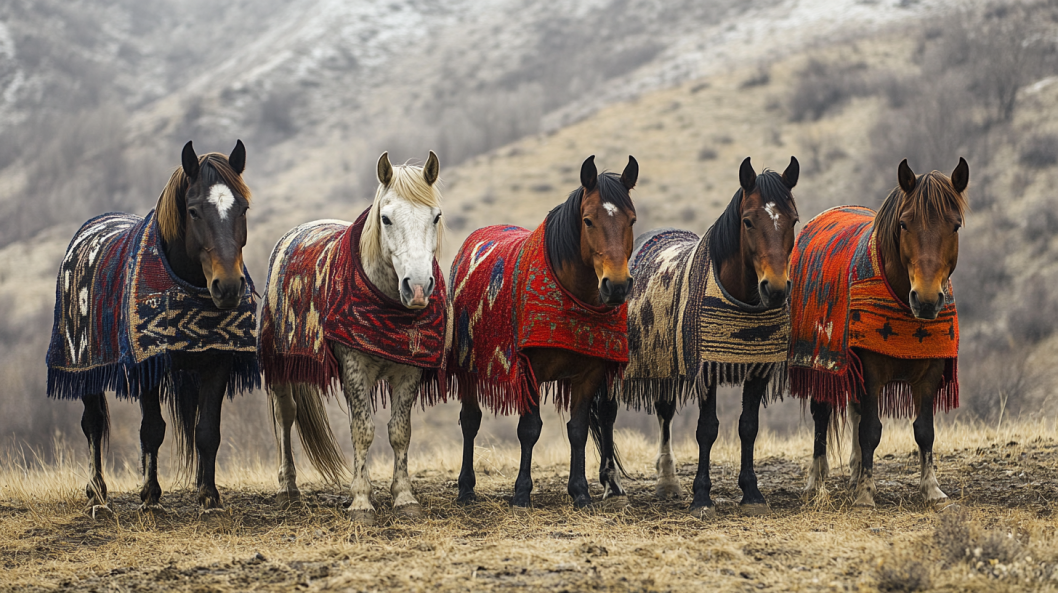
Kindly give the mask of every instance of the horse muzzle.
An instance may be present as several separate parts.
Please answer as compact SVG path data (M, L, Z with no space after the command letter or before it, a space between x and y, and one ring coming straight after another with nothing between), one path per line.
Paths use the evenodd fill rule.
M246 286L246 281L244 276L241 275L236 278L220 279L215 279L210 283L209 290L212 299L215 306L220 309L230 310L238 306L245 292Z
M784 305L791 290L792 282L787 280L784 286L782 284L777 290L767 279L759 283L758 287L761 303L766 307L770 309L778 308Z
M434 278L431 276L425 285L420 283L412 284L411 280L407 277L402 280L400 292L402 302L408 309L422 309L427 307L429 303L429 297L431 296L435 286Z
M631 294L633 283L633 279L630 275L625 282L615 283L604 277L600 283L599 291L602 302L607 305L616 306L624 303Z
M918 291L912 290L909 296L909 304L913 314L917 318L927 320L932 320L937 318L945 300L943 292L938 292L934 301L930 302L921 300Z

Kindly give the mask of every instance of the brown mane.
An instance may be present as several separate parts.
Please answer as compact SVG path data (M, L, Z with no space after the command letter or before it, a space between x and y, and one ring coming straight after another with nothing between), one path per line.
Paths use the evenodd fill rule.
M969 209L968 203L964 195L956 191L949 177L935 170L930 173L918 176L913 191L909 194L899 187L895 188L884 201L875 218L875 228L879 249L884 254L899 254L900 215L909 199L912 215L917 218L922 216L927 222L944 218L946 214L956 210L961 218Z
M162 238L167 243L176 240L184 235L184 221L180 214L179 203L188 189L190 181L185 174L182 167L178 167L173 173L159 197L156 207L156 216ZM239 174L232 169L228 162L227 156L214 152L199 156L200 176L209 185L222 182L229 186L235 195L243 197L247 202L251 202L251 193Z

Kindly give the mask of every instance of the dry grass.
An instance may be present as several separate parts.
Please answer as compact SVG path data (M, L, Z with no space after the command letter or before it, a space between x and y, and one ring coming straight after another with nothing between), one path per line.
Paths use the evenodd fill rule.
M573 510L565 494L569 447L559 439L541 442L536 455L534 509L526 514L513 514L506 505L517 469L517 449L508 444L478 450L478 489L483 501L465 508L453 503L460 453L454 444L418 453L411 461L414 485L427 517L416 521L393 516L387 487L390 468L382 457L372 461L380 523L370 529L350 524L341 509L342 493L303 474L304 508L281 510L273 502L274 468L250 458L223 466L218 477L229 511L220 517L199 517L190 488L179 487L163 496L168 515L139 516L135 467L118 468L109 474L114 518L92 520L83 513L84 452L58 454L59 462L43 467L28 458L7 459L0 474L0 557L5 589L207 590L276 589L386 589L673 590L705 585L718 590L874 590L1058 588L1054 575L1058 556L1051 505L1058 491L1058 452L1053 423L1011 424L1000 432L963 423L938 428L938 478L963 510L938 514L917 501L917 466L909 424L889 421L878 453L879 507L872 511L853 510L843 483L848 471L834 455L827 496L804 502L799 494L811 447L807 430L787 439L766 434L757 442L758 474L774 513L765 517L742 517L737 511L737 440L727 433L715 448L713 477L719 518L706 524L685 513L686 502L660 503L653 500L653 443L636 431L618 435L631 475L626 481L633 505L626 509ZM689 489L696 461L696 445L685 441L678 449L681 481ZM597 460L589 454L589 473L597 472Z

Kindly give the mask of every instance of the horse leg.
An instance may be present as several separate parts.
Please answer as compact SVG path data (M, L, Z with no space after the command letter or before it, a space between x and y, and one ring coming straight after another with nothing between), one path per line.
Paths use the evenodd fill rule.
M658 476L655 493L656 498L663 500L668 499L678 500L683 498L684 492L679 482L676 471L676 462L672 445L671 430L671 424L674 417L677 405L674 396L672 400L659 399L654 402L655 411L659 425L659 445L655 465Z
M201 355L197 367L201 369L210 369L206 372L199 371L199 415L195 431L195 444L198 461L198 499L201 506L206 511L223 508L221 497L215 483L216 459L221 440L221 411L232 363L232 356L218 357L210 354L210 358Z
M142 417L140 431L141 455L141 469L143 480L140 496L142 502L141 511L147 511L158 505L162 492L158 479L158 451L164 440L166 429L166 424L161 412L160 395L160 388L156 387L142 394L140 401L140 405Z
M418 389L423 371L416 367L400 367L398 371L391 376L392 409L388 429L389 438L394 457L394 466L391 490L395 512L414 518L422 516L421 508L413 493L408 468L408 452L412 431L410 415L418 394Z
M533 486L531 471L533 449L539 438L542 426L542 421L539 409L539 394L535 393L529 410L520 416L517 432L521 447L520 468L515 484L515 492L511 504L515 507L528 508L531 503L530 497Z
M599 368L592 368L573 381L570 408L570 419L567 423L567 432L571 448L570 471L567 490L577 508L584 508L592 503L586 475L585 461L586 445L589 434L589 417L594 396L604 379L602 365L595 365Z
M859 438L860 430L861 417L859 409L860 403L850 403L847 408L851 437L851 451L849 463L850 474L849 483L849 488L855 488L859 481L862 471L862 450Z
M368 451L373 441L375 428L372 416L371 391L376 383L380 370L373 360L350 349L335 345L334 350L337 358L341 361L342 373L342 385L350 417L350 427L353 444L353 475L351 485L352 502L347 510L353 522L371 525L375 524L375 510L371 502L372 487L367 466Z
M862 507L875 507L874 500L877 490L873 474L873 456L882 436L882 426L879 415L878 401L882 384L869 376L866 380L866 392L859 405L859 415L855 414L855 409L851 410L851 416L858 421L854 425L854 459L859 452L859 470L855 472L858 476L854 493L854 505Z
M750 515L760 515L769 511L765 498L759 490L754 467L754 449L759 427L759 408L770 380L769 376L748 378L743 385L743 409L739 421L739 434L741 445L741 466L738 481L739 486L743 493L743 498L740 504L741 512Z
M281 505L286 505L300 500L300 493L296 483L296 469L292 449L292 430L297 414L297 404L294 396L292 383L270 386L269 391L276 431L278 453L280 458L280 465L278 474L279 490L276 496L276 501Z
M833 407L825 402L818 402L810 399L810 409L814 423L814 437L813 460L809 472L807 484L804 490L805 494L812 495L824 488L829 472L829 467L827 459L827 443L828 429Z
M88 500L88 508L107 505L107 487L103 477L102 462L102 445L109 428L109 418L104 393L83 395L82 400L84 407L81 423L82 429L88 441L91 459L92 471L92 477L86 488L86 493Z
M471 383L467 388L461 399L461 409L459 419L463 437L463 449L462 464L458 480L458 491L457 503L466 504L474 501L478 498L475 493L476 479L474 468L474 454L475 440L481 424L482 412L478 402L476 385Z
M920 490L926 502L939 509L947 506L949 501L948 497L940 488L936 475L933 454L934 432L934 399L937 388L942 380L942 372L938 372L935 377L926 377L913 385L915 398L919 405L918 414L913 424L915 440L919 447L921 472L920 476ZM942 371L943 365L938 365Z
M604 489L603 500L617 501L621 504L627 504L627 496L620 481L620 469L614 439L614 425L618 411L618 403L604 384L596 394L594 403L597 411L599 430L600 465L599 478Z
M699 394L699 402L700 412L696 436L699 447L699 464L692 488L694 497L691 505L690 512L699 518L706 519L715 516L715 505L710 496L711 487L710 468L711 448L717 439L719 426L719 421L716 414L716 384L710 384L705 395Z

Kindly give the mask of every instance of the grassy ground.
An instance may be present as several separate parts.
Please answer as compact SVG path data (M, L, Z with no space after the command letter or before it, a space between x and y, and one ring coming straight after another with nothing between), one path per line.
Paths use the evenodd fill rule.
M0 474L0 590L140 590L225 591L251 588L275 590L452 590L469 588L499 590L679 590L691 586L722 590L1058 590L1058 547L1052 506L1058 494L1058 448L1053 423L1011 425L999 431L959 423L938 430L938 473L942 486L960 505L939 514L919 502L913 441L908 423L889 421L878 456L879 506L874 511L853 510L843 481L847 448L832 457L833 473L825 494L808 501L799 496L811 447L807 430L787 439L766 434L757 442L758 474L773 511L769 517L743 517L737 510L737 441L728 434L717 444L713 471L719 518L706 524L685 513L686 504L653 501L653 444L636 431L618 434L631 476L626 481L632 505L625 509L573 510L565 493L569 447L559 439L540 443L536 457L534 509L526 514L513 514L506 505L517 469L517 450L509 445L484 448L478 453L478 489L483 501L464 508L454 503L459 457L454 445L418 454L411 461L415 489L426 514L422 520L400 519L391 512L388 490L389 466L381 457L373 463L379 520L373 528L353 526L344 515L342 493L302 469L304 507L284 510L274 505L274 469L251 461L225 466L219 480L228 510L221 516L199 517L190 488L165 484L167 515L140 516L136 477L126 469L110 473L112 517L92 520L82 511L85 470L80 458L33 470L24 459L7 459ZM678 450L681 480L688 489L695 469L696 445L686 441ZM597 461L589 453L589 472L597 472Z

